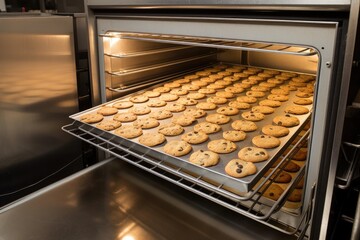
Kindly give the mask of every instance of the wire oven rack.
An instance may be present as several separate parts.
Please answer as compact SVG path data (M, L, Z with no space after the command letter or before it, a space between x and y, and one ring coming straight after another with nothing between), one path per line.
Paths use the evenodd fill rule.
M239 195L222 187L224 185L206 181L202 175L192 173L179 167L172 166L162 160L150 158L146 152L140 153L131 147L133 146L125 147L120 145L117 138L105 132L100 133L94 128L75 120L73 123L62 127L64 131L114 156L153 174L188 190L205 198L271 227L290 235L296 235L300 237L304 235L310 219L312 204L310 203L307 208L302 212L300 217L287 214L297 220L296 228L288 224L281 220L278 215L283 213L281 209L287 198L300 180L304 173L305 166L303 166L296 176L291 182L277 201L273 201L263 197L263 194L277 176L291 159L291 158L307 141L309 134L309 129L287 154L283 158L270 174L259 182L249 194L245 195Z

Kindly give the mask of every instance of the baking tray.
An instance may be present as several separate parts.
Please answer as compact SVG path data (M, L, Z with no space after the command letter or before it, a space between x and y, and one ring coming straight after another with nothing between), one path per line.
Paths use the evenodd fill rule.
M270 157L267 161L256 163L257 171L255 174L242 178L235 178L226 174L224 170L226 165L231 159L238 158L237 154L240 149L249 146L253 146L251 139L255 136L261 134L261 130L264 125L272 124L272 119L278 115L285 115L284 110L287 105L292 104L296 91L291 91L289 95L289 101L283 102L280 107L276 108L274 113L265 116L262 121L256 122L259 129L253 132L248 132L245 140L240 142L234 142L237 146L237 150L231 153L225 154L219 154L220 158L219 163L215 166L205 168L191 163L187 160L194 151L201 149L207 150L207 143L212 140L221 139L223 131L231 130L231 123L236 120L242 119L241 113L251 109L241 110L238 115L230 116L231 120L229 123L221 125L222 130L216 133L209 134L209 139L205 142L200 144L192 145L192 151L187 155L180 157L175 157L164 153L162 149L167 142L175 140L180 140L182 134L177 136L166 136L167 141L160 145L153 147L148 147L143 145L138 142L138 138L132 139L126 139L112 133L115 131L104 131L95 127L96 124L84 124L83 126L87 131L91 130L94 134L100 134L125 147L137 153L144 154L148 157L161 161L165 161L178 167L182 168L218 183L223 186L236 189L241 192L249 192L268 169L271 167L273 162L278 158L301 130L303 125L311 115L312 105L305 105L309 110L309 114L300 115L296 115L301 123L298 126L289 128L290 132L287 136L280 138L281 142L279 147L267 150ZM121 100L126 101L132 96L143 93L145 91L141 91L122 97L93 108L78 113L70 116L72 120L80 121L80 116L89 113L94 113L103 106L110 106L114 103ZM185 132L192 131L195 124L205 121L206 116L216 112L216 110L206 111L207 115L198 119L192 125L184 127ZM245 96L246 90L242 93L236 94L224 104L217 104L218 107L227 106L228 102L234 100L239 96ZM143 133L157 133L158 127L150 129L143 129ZM171 118L159 120L160 125L171 122ZM250 104L252 107L258 105L259 101L267 98L268 92L265 97L259 98L256 103ZM198 102L205 102L208 97L216 96L213 94L208 94L206 98L198 100ZM151 108L152 111L163 110L166 106L163 107ZM163 85L162 83L145 90L147 91ZM173 113L174 117L181 116L183 112L178 113ZM130 109L122 109L117 113L126 112ZM144 105L148 102L143 103L135 103L136 106ZM114 116L107 116L103 119L112 119ZM138 119L146 117L149 115L138 116ZM132 123L123 123L123 125L132 125ZM187 108L195 108L195 106L187 106ZM223 89L218 90L223 92Z

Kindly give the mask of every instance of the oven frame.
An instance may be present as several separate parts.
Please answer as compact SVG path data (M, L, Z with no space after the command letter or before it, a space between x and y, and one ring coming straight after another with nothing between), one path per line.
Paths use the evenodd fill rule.
M110 0L104 1L88 0L86 3L86 10L88 18L88 26L89 34L92 93L94 106L100 104L103 100L100 96L100 86L97 80L101 77L101 73L100 69L104 69L99 60L102 56L98 53L98 38L99 30L97 26L97 21L104 9L113 9L115 14L111 16L118 18L121 14L121 10L154 9L181 9L185 11L187 9L211 9L215 8L248 10L255 11L253 15L256 16L256 11L261 10L286 11L309 11L314 12L323 11L340 12L342 11L349 12L349 19L342 19L348 24L344 26L343 32L337 40L345 40L340 45L334 46L337 53L338 64L332 65L332 61L320 61L320 77L327 73L332 81L336 85L336 89L330 89L330 85L326 86L329 93L323 94L322 99L333 108L327 111L323 108L322 116L324 121L313 121L314 129L318 129L317 132L312 132L314 136L322 136L320 151L317 152L318 159L330 159L330 160L319 163L317 176L322 176L317 182L314 206L311 223L310 239L325 238L327 230L334 184L342 133L342 127L344 122L345 110L350 79L353 57L353 53L355 46L359 12L359 1L335 1L325 4L321 1L293 1L289 4L284 1L272 1L271 5L264 1L259 1L255 4L244 1L227 1L221 5L217 5L216 1L211 1L201 2L201 6L197 1L186 2L181 0L170 3L167 1L157 1L151 4L146 1L138 1L134 3L131 1L123 1L120 3ZM311 192L308 187L305 199L310 199ZM331 94L337 101L326 100ZM326 151L325 146L331 146L332 151ZM312 150L310 158L313 158L314 154ZM110 17L108 13L103 17ZM324 87L317 87L323 91ZM124 16L127 19L134 17ZM334 65L336 69L330 70ZM320 79L320 83L325 82ZM318 99L316 105L320 102Z

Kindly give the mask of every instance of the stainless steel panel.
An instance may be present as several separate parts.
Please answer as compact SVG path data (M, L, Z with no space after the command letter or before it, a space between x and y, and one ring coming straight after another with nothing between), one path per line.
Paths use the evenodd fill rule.
M19 240L28 239L78 240L129 239L197 239L202 240L209 239L250 239L296 239L294 237L278 232L231 211L183 189L120 161L105 161L70 178L35 194L14 205L0 211L0 238L5 239Z
M0 172L1 180L0 188L2 193L10 192L32 184L49 175L65 165L80 154L80 142L74 140L61 131L61 126L67 122L67 115L77 111L76 75L74 59L73 40L73 23L71 17L28 17L16 17L0 18L0 70L1 74L0 85L0 143Z
M238 8L247 9L277 9L281 10L300 9L310 9L317 10L321 9L332 10L336 10L348 8L350 4L350 0L333 0L327 1L317 0L313 1L309 0L295 0L291 1L281 0L273 0L270 2L266 0L259 0L255 1L247 0L225 0L221 1L215 0L174 0L170 1L166 0L158 0L154 1L144 0L136 0L138 1L127 0L119 2L115 0L106 0L102 1L96 0L87 0L86 5L93 7L98 7L100 8L105 6L109 7L122 6L126 8L135 7L139 8L152 6L154 8L168 8L172 6L179 8L179 7L194 8L209 8L213 7L220 8L229 8L234 9Z

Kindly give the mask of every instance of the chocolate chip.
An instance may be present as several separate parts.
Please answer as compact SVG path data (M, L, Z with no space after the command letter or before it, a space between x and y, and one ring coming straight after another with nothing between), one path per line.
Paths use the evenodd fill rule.
M265 155L265 152L261 151L260 152L261 155Z
M278 121L277 125L278 124L280 127L282 125L282 121Z
M178 151L183 151L184 150L181 146Z
M255 153L255 156L259 156L260 154L259 153Z
M200 152L205 152L202 150L200 150Z
M272 192L268 195L273 196L274 196L274 192L273 194Z
M284 115L287 117L292 117L288 114Z
M236 170L237 173L241 173L242 171L242 169L238 168Z
M249 151L250 151L253 149L251 148L246 149Z

